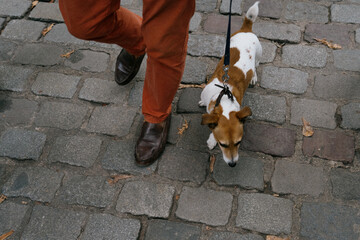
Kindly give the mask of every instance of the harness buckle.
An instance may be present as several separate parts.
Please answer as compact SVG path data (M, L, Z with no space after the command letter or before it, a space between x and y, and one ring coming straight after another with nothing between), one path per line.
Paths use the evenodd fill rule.
M222 77L222 79L226 84L229 79L228 70L229 72L229 66L228 65L224 66L226 65L223 66L224 74Z

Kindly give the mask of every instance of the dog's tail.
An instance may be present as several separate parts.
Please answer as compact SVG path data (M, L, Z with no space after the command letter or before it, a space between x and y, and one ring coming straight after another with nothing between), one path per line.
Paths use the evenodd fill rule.
M258 15L259 10L258 3L259 5L259 1L257 1L249 8L245 16L245 19L242 26L240 30L240 32L252 32L252 25L255 21Z

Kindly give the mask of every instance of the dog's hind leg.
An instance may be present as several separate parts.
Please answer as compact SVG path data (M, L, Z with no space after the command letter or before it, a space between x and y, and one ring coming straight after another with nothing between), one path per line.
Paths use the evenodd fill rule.
M213 134L214 133L211 133L207 141L208 148L211 150L216 146L217 142Z

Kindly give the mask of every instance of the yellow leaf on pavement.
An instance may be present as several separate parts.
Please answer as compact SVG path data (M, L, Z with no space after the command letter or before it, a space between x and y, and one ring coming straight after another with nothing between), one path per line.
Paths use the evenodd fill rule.
M310 123L308 122L303 118L302 117L303 125L302 134L307 137L309 137L313 135L314 133L314 132L311 126L310 127Z
M42 32L42 35L45 36L50 30L51 32L51 30L55 24L54 23L44 29Z

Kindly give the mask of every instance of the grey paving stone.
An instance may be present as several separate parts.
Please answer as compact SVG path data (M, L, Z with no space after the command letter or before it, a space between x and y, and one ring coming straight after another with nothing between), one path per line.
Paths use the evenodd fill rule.
M242 14L241 3L242 5L242 0L238 0L240 1L234 1L232 4L232 8L231 10L232 14L237 14L241 15ZM220 13L227 14L229 13L230 1L231 0L222 0L221 2L220 9Z
M288 193L297 195L304 194L313 196L317 197L324 192L326 183L325 174L321 167L314 167L310 165L304 164L300 164L291 162L284 160L279 160L276 162L275 169L271 181L272 188L274 192L288 194Z
M158 173L162 176L172 179L182 181L187 181L194 182L200 184L205 181L207 171L208 161L209 156L207 154L194 151L185 150L177 147L172 146L168 146L165 150L160 159Z
M150 166L145 168L139 167L135 165L135 158L134 154L135 148L135 140L126 140L124 141L114 141L109 144L102 160L101 160L103 168L109 170L114 170L121 173L128 173L137 175L140 174L148 175L151 174L155 171L157 164L155 163Z
M146 240L169 240L167 239L176 240L196 240L200 239L201 230L198 226L194 226L178 222L174 222L162 220L157 220L155 219L150 221L145 237Z
M0 65L0 89L3 90L8 90L17 92L21 92L25 90L25 86L29 77L32 74L33 70L27 67L22 67L7 65Z
M65 66L69 67L76 70L86 71L93 72L101 72L105 71L108 65L109 61L109 54L103 52L99 52L88 50L76 50L65 62Z
M116 189L115 185L110 185L107 181L106 177L100 176L93 176L73 175L67 180L63 183L62 187L57 195L61 201L70 204L84 205L97 207L104 208L110 205L114 198Z
M191 19L189 29L190 32L197 31L199 29L201 21L202 21L202 15L199 13L197 12L196 11Z
M343 5L333 4L331 7L331 20L334 22L355 23L360 23L360 6L355 4Z
M0 41L0 61L5 61L10 60L14 53L18 45L6 39L1 38ZM1 26L1 18L0 20L0 28Z
M258 235L252 234L242 234L230 232L212 232L210 236L209 240L220 240L218 239L227 240L264 240L264 238Z
M36 41L40 38L42 30L45 28L46 24L41 22L22 19L14 19L9 22L3 31L2 34L3 37L13 39L17 39L27 41Z
M336 73L329 75L317 75L315 78L315 82L314 86L313 91L316 96L327 100L330 99L360 99L360 74L356 75L344 74Z
M222 154L217 154L214 168L213 177L216 182L220 185L230 186L235 185L243 188L250 189L254 188L260 190L264 190L264 181L263 177L264 173L264 166L263 162L259 159L248 157L244 157L240 156L237 165L231 169L225 162L222 158Z
M259 7L259 16L264 17L274 18L277 19L281 17L281 15L283 8L283 1L275 0L269 0L265 1L261 1ZM244 3L243 7L244 11L246 11L258 0L245 0Z
M285 64L292 66L302 66L307 67L320 68L325 67L327 59L327 54L326 49L322 47L318 47L298 45L288 45L283 47L282 62Z
M0 11L0 15L7 16L15 17L19 17L23 16L26 12L31 6L31 2L30 1L16 0L9 1L7 0L0 0L0 4L1 6Z
M201 125L201 115L199 114L187 114L189 115L184 115L184 120L185 118L188 122L188 127L181 136L178 145L180 147L197 151L207 152L208 150L207 144L206 142L208 138L210 133L211 133L208 127L208 126Z
M80 127L85 116L88 110L89 109L85 106L70 103L56 102L44 102L40 108L40 109L35 120L35 125L43 127L53 127L62 129L67 130L78 128Z
M305 30L304 35L304 39L307 41L313 43L317 41L313 38L323 39L327 39L326 40L334 43L339 44L343 47L348 46L351 42L350 35L353 29L349 26L340 25L320 24L307 24Z
M339 50L333 51L334 57L334 64L336 68L345 70L354 71L359 71L360 69L360 50L354 49L350 50Z
M89 132L93 132L106 134L111 135L123 136L127 135L135 117L136 113L135 109L127 107L121 106L123 107L97 107L92 114L86 129Z
M202 187L198 188L183 187L183 189L178 203L178 207L175 214L178 217L185 220L204 223L208 225L215 226L227 225L230 216L233 197L230 193L211 190L206 189Z
M51 31L46 34L44 38L44 41L47 42L54 42L68 44L85 44L88 42L75 37L70 34L65 24L56 24L51 30Z
M10 125L14 125L29 124L34 114L37 110L37 106L38 106L37 102L24 99L6 98L0 97L0 109L1 117Z
M359 27L356 31L355 35L355 39L357 43L360 43L360 29Z
M290 68L280 68L272 66L265 66L262 73L261 83L261 87L298 94L301 94L306 92L308 86L307 79L309 78L309 74L305 72L298 70Z
M296 43L300 42L301 38L301 30L298 26L291 24L274 23L270 22L256 22L253 26L253 32L259 37L260 37L272 40L283 41L291 42Z
M0 18L0 28L2 28L5 21L5 18Z
M329 240L348 239L358 239L360 235L356 228L360 223L360 218L358 214L358 209L346 206L330 203L303 203L301 210L301 218L300 237L307 239L325 239Z
M323 131L317 130L311 138L303 138L303 144L302 148L305 156L314 156L331 160L340 161L346 163L350 163L353 161L355 153L354 146L355 146L354 137L346 134L342 132L327 131Z
M360 189L358 188L358 184L360 180L360 172L349 172L348 170L342 169L333 169L330 174L332 186L332 193L335 198L339 198L345 200L359 200L360 198Z
M139 234L141 226L140 221L135 219L124 219L108 214L92 214L89 219L84 232L80 239L87 240L110 239L119 239L134 240L138 239Z
M40 44L34 44L28 43L23 46L15 55L13 59L14 63L27 64L45 66L50 66L58 64L61 62L61 57L60 55L64 53L64 51L61 47L39 43Z
M125 184L120 194L119 198L117 202L116 210L120 212L129 213L136 215L146 215L150 217L167 218L170 213L170 209L172 205L172 201L175 190L175 187L165 184L157 184L149 182L136 181L132 182L129 182Z
M9 129L5 131L2 135L0 139L0 156L6 156L11 158L20 159L29 159L38 160L42 152L46 139L46 135L42 133L28 130L18 129Z
M42 95L55 97L66 98L72 98L77 90L77 86L79 82L81 77L72 75L67 75L59 73L51 72L40 72L37 77L31 89L34 94L38 95Z
M346 128L356 129L360 129L360 103L357 103L353 102L355 103L350 103L341 107L341 111L342 117L341 127Z
M205 12L210 12L214 11L217 5L217 0L196 0L196 11Z
M327 23L328 21L328 16L329 12L327 8L327 7L312 3L300 2L289 2L287 5L284 16L289 20L302 21L320 23Z
M269 63L274 61L276 55L276 51L277 47L276 45L270 42L261 42L262 48L262 57L260 59L260 63Z
M4 186L2 190L5 195L9 197L27 197L34 201L49 202L53 199L56 192L59 187L64 174L56 171L50 170L46 168L42 167L27 167L25 168L21 167L16 169L12 176Z
M266 194L254 193L248 194L240 194L238 198L238 214L236 220L236 226L255 231L268 234L278 234L282 233L286 234L290 234L291 230L292 222L292 213L293 203L289 200L271 196Z
M86 214L82 212L77 212L64 209L58 209L46 206L36 205L33 210L32 215L30 221L26 227L21 239L32 240L47 239L60 240L64 239L73 240L77 239L81 232L81 228L86 218Z
M186 60L186 64L183 76L181 82L184 83L201 84L205 82L207 74L207 63L204 59L200 58L196 58L189 56L187 56Z
M201 88L186 88L181 90L181 94L178 101L177 108L177 112L180 113L205 113L205 108L199 107L198 102L199 101L202 90Z
M16 234L20 227L24 217L29 208L29 206L15 203L8 201L4 201L0 206L0 233L3 234L9 232L10 230L14 230Z
M128 100L128 104L133 107L138 107L142 106L142 98L144 82L140 81L142 82L136 82L132 89L131 88Z
M293 155L295 150L295 131L288 129L275 127L270 125L249 123L245 123L244 128L244 134L243 139L240 145L241 148L252 151L257 151L276 156L288 157ZM268 140L271 138L271 141Z
M34 9L33 8L29 16L29 17L33 19L47 20L63 22L64 21L60 11L58 2L52 3L39 2Z
M225 43L225 38L224 36L214 35L197 35L191 34L189 35L188 46L188 53L192 56L202 56L221 57L223 56Z
M179 129L181 129L185 123L184 118L180 115L178 115L172 114L171 119L170 128L169 132L168 139L167 141L172 144L176 144L180 138L181 136L181 134L179 134Z
M335 116L337 104L331 102L314 100L306 99L295 99L292 101L291 112L291 116L290 123L296 125L303 125L302 118L303 118L310 123L311 126L316 127L320 127L334 129L336 126Z
M204 31L210 33L220 34L224 36L226 36L228 20L228 16L214 13L212 14L208 14L206 19L204 20L203 27ZM231 29L231 33L234 33L240 29L242 25L244 17L240 16L233 15L232 18Z
M272 122L281 123L285 123L286 113L286 101L284 97L280 97L268 95L259 95L261 94L247 92L244 97L242 104L242 106L249 106L252 111L252 115L250 118Z
M83 86L80 91L79 96L80 99L96 102L105 103L124 103L129 91L129 86L120 86L114 81L109 81L97 78L89 78L85 80L85 81Z
M82 136L62 136L57 138L51 149L48 159L51 162L59 162L66 163L71 165L87 167L91 167L94 163L99 153L102 142L100 138L96 137Z

